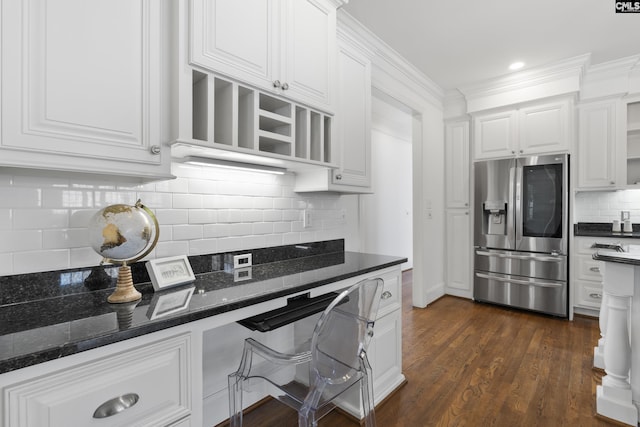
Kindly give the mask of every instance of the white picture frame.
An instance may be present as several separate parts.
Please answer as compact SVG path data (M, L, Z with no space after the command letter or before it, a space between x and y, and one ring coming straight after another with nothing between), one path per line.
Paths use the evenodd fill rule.
M155 294L150 303L147 313L147 317L151 320L170 315L178 312L187 308L195 289L195 286L190 286L186 288L164 293Z
M195 281L195 276L191 266L186 255L177 256L151 260L146 263L147 270L153 285L154 291L158 291L164 289L188 283Z

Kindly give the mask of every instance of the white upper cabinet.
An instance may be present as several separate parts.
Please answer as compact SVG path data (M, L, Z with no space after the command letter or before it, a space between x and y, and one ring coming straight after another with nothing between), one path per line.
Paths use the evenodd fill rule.
M520 108L488 113L480 113L474 116L474 156L476 160L483 159L502 158L549 153L568 152L571 146L571 102L568 98L558 101L521 106Z
M371 187L371 59L347 43L341 43L338 58L338 114L336 120L336 141L334 153L339 157L335 160L339 165L339 169L334 170L332 179L334 184L367 187Z
M616 170L617 148L616 136L617 132L616 119L616 112L619 102L618 100L609 100L580 105L578 109L579 119L578 144L578 188L607 187L617 186Z
M300 192L330 191L345 193L371 193L371 187L371 70L371 62L370 53L356 41L346 36L339 38L337 90L336 102L337 112L334 123L333 134L329 159L339 167L333 169L300 171L297 175L295 191Z
M445 149L446 199L448 208L469 208L469 181L470 163L469 159L470 155L469 148L469 121L458 121L460 122L447 123L445 127Z
M331 94L334 74L336 47L336 4L326 0L192 0L191 13L190 59L191 63L310 105L330 111L332 103Z
M164 80L161 58L163 38L162 3L151 0L61 0L53 2L41 0L2 1L2 136L0 142L0 165L5 166L114 174L155 178L170 176L170 153L161 129Z
M474 138L475 142L474 147L475 159L484 159L504 157L510 157L516 155L517 121L517 115L515 110L510 110L497 113L484 114L480 114L474 117Z

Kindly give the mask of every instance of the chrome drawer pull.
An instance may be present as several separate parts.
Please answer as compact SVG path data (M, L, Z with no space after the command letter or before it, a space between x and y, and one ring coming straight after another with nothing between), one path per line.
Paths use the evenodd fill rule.
M482 256L502 258L511 259L521 260L542 261L560 262L564 260L559 257L549 257L524 255L513 255L498 253L494 253L483 251L476 250L476 254Z
M522 280L507 278L496 276L491 276L483 273L476 272L477 277L500 282L507 283L522 285L527 285L532 286L549 288L560 287L565 286L560 283L556 283L539 281L531 282L533 281Z
M109 400L100 405L94 412L93 417L98 419L102 418L106 418L117 414L133 406L137 403L139 399L139 395L135 393L129 393Z
M589 297L596 299L602 299L602 294L598 293L591 293L590 292Z
M384 291L381 295L381 299L388 299L392 297L393 296L391 292L387 291Z
M593 272L598 272L598 273L600 272L600 268L598 267L590 267L589 270Z

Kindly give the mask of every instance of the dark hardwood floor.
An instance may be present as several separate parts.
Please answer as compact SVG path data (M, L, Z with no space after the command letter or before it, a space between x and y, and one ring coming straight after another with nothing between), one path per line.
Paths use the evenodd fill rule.
M411 306L412 271L403 273L403 370L408 382L376 408L377 425L382 427L467 426L539 426L543 427L570 426L588 427L615 425L595 417L595 391L602 377L592 369L593 348L599 336L597 319L577 316L573 322L547 316L482 304L446 295L423 310ZM296 413L272 400L245 415L245 426L297 426ZM356 422L338 411L334 411L321 420L319 426L359 426Z

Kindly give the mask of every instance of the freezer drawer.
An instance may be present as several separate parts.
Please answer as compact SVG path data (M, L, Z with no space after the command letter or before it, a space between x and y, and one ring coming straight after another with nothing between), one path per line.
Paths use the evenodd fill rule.
M567 282L518 276L480 271L474 271L474 300L488 302L541 312L563 317L567 317Z
M567 281L567 257L563 255L540 254L536 253L496 250L476 248L474 258L474 269L480 271L491 272L559 281Z

